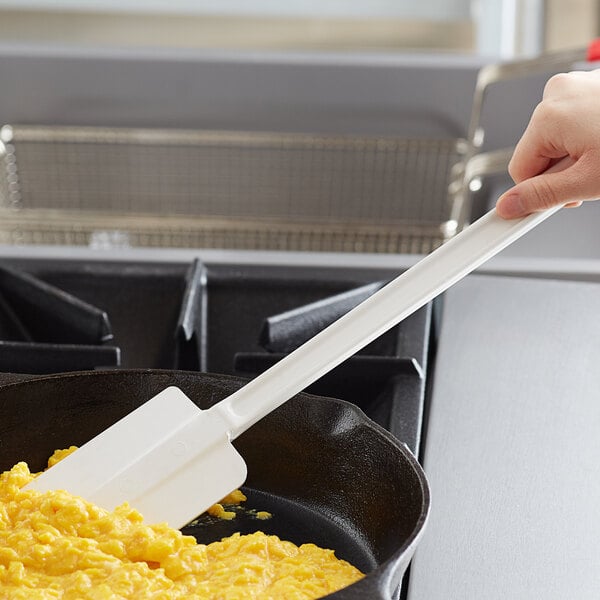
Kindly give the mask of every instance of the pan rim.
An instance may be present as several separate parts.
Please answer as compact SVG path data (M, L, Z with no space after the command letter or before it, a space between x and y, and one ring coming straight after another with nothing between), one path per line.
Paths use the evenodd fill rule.
M383 562L376 568L365 574L364 578L345 589L367 589L391 596L400 584L404 572L403 559L410 558L422 536L431 511L431 495L429 483L423 468L407 445L396 438L388 431L368 417L358 406L348 401L328 396L323 396L301 392L295 396L319 402L334 403L353 413L360 420L361 424L383 438L400 452L417 478L421 494L420 511L412 530L399 547ZM227 374L201 372L197 371L147 368L121 368L117 369L101 369L90 371L74 371L42 375L13 374L23 379L0 384L0 392L6 388L25 387L45 381L93 378L98 376L107 377L118 377L127 374L136 375L153 374L167 376L174 373L184 375L195 376L222 381L227 380L234 384L250 381L246 378ZM326 597L334 597L343 589Z

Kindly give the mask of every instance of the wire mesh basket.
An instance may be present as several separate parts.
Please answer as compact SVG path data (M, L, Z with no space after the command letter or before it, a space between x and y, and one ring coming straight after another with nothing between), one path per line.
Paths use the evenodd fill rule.
M486 88L493 82L546 70L560 69L586 56L580 50L502 65L490 65L481 70L474 93L473 110L466 139L436 139L214 131L6 125L0 131L0 244L50 244L108 246L134 246L350 252L429 253L469 222L471 205L469 194L470 179L484 175L487 161L477 154L483 138L480 119Z
M1 133L4 150L3 241L11 243L65 243L88 244L104 239L145 246L384 252L428 252L444 240L452 208L448 202L447 185L453 166L460 161L464 147L454 139L440 140L172 130L5 126Z

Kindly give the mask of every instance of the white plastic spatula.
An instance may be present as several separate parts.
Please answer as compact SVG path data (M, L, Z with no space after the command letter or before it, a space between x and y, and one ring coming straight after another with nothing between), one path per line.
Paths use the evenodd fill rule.
M167 521L173 527L180 528L245 481L247 466L230 442L259 420L435 297L558 210L554 208L519 219L507 221L499 217L494 209L388 284L368 299L229 397L207 410L201 410L177 388L168 388L44 473L28 486L38 490L65 489L110 510L126 500L144 515L147 522Z

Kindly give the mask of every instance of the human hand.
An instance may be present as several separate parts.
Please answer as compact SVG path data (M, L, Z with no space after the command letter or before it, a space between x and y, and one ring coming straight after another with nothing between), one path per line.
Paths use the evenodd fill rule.
M582 201L600 198L600 69L588 72L572 72L553 76L546 84L542 101L535 109L527 128L515 149L508 170L516 185L503 194L498 201L496 207L498 214L505 218L516 218L557 205L579 206ZM566 167L558 171L550 168L564 158Z

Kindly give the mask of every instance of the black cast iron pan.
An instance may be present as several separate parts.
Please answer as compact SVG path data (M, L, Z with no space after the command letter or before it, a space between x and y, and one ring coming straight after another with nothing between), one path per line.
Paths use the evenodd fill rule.
M424 473L407 448L350 403L300 393L236 439L235 445L246 460L249 474L244 491L248 495L247 508L272 512L272 520L258 520L251 510L241 511L233 521L218 521L204 517L194 526L183 529L204 544L239 531L245 533L261 530L298 544L310 542L335 550L337 556L349 561L368 575L362 580L327 597L343 600L372 599L388 600L394 596L421 535L429 511L429 491ZM177 371L135 370L116 370L103 372L84 372L43 377L0 387L0 470L6 470L20 460L26 460L32 470L41 470L54 449L82 444L169 385L177 385L203 409L222 399L241 386L245 380L226 376Z

